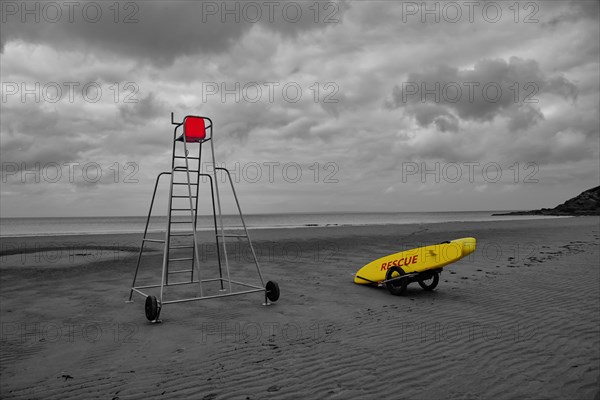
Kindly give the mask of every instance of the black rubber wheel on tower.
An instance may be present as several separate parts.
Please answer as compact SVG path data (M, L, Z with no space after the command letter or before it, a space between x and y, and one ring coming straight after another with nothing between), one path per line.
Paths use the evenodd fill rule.
M425 290L427 291L431 291L436 288L439 282L439 273L435 272L434 271L431 276L425 279L419 279L418 282L421 287Z
M408 284L408 278L395 279L406 274L401 268L397 266L393 266L387 270L386 275L386 281L385 285L389 292L394 295L401 296L404 292Z
M274 281L268 281L265 287L266 291L266 295L268 299L269 300L274 302L278 300L280 296L280 290L278 284Z
M159 311L158 302L155 296L148 296L146 297L145 306L145 312L146 318L150 321L154 321L157 319Z

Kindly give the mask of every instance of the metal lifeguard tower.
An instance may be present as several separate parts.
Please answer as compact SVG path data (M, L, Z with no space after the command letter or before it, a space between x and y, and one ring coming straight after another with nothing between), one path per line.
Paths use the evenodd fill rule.
M129 296L130 303L134 293L145 297L145 314L147 319L154 323L160 322L159 318L162 307L167 304L187 302L260 292L264 292L266 305L278 300L280 292L277 283L273 281L264 281L256 255L243 216L238 198L229 171L225 168L217 167L215 161L213 134L214 125L210 118L198 116L186 116L181 123L175 122L171 112L171 124L174 125L171 171L162 172L157 176ZM197 230L198 202L202 177L207 178L210 186L214 233L218 270L218 277L204 277L198 246ZM231 279L226 241L228 237L246 240L252 255L260 283L252 284ZM167 222L164 239L148 238L148 229L159 183L163 176L170 176ZM145 244L158 243L163 247L162 270L159 284L136 286ZM241 222L241 227L235 228L224 227L218 183L218 174L224 174L230 185ZM198 289L195 296L179 298L166 299L165 287L197 285ZM212 174L201 172L202 144L210 142ZM214 294L207 293L205 285L218 284L218 292ZM174 275L188 277L183 280L171 281ZM159 296L148 294L145 290L156 291L160 288ZM197 146L197 156L190 156L190 150ZM174 253L188 252L184 257ZM175 226L183 227L178 230Z

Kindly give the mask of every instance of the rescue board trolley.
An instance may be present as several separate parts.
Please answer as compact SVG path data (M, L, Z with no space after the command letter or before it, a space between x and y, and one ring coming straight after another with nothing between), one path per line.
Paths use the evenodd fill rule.
M357 271L354 277L354 283L362 285L368 285L380 287L386 287L391 294L400 296L404 294L409 283L417 282L425 291L430 291L436 288L439 282L441 272L445 266L456 262L474 252L476 248L476 239L472 237L465 237L433 245L425 246L395 253L382 257L370 262Z
M186 116L182 122L175 122L171 112L171 124L175 126L173 136L171 170L159 173L156 179L136 266L128 302L132 302L133 294L137 293L145 298L145 313L147 320L158 324L162 307L167 304L219 298L258 292L263 292L265 297L264 306L277 301L280 293L278 285L275 281L264 281L255 251L252 244L230 173L227 169L216 165L213 138L214 125L210 118L198 116ZM218 277L204 277L198 245L197 220L201 180L210 184L214 237L218 270ZM247 241L258 276L257 283L246 283L231 279L226 241L227 237ZM148 230L158 187L161 178L170 176L166 231L163 239L150 238ZM136 286L143 254L147 244L156 243L162 245L162 272L159 284ZM241 227L224 227L221 206L221 199L218 184L220 177L229 182L241 223ZM179 298L167 298L166 288L175 287L182 287L187 285L197 285L196 295ZM212 164L212 173L202 173L202 145L208 142L210 146L210 156L209 165ZM208 292L206 285L217 285L217 291ZM193 147L197 147L197 156L189 156ZM173 276L186 276L186 278L173 281ZM149 293L159 291L158 297ZM188 251L187 255L175 254Z

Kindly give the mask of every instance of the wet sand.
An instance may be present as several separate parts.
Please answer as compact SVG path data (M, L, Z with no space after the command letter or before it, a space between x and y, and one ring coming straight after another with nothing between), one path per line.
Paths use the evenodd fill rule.
M141 235L106 235L12 238L3 238L0 272L1 360L1 398L68 399L96 398L111 399L186 398L208 399L389 398L436 399L598 399L600 366L600 220L597 216L560 219L408 225L255 230L251 232L265 278L278 281L282 298L265 308L262 293L163 306L160 324L150 324L144 317L144 298L135 295L133 303L127 303ZM392 296L385 290L352 284L353 273L371 260L393 252L466 236L476 236L479 248L471 256L445 268L437 289L429 293L412 283L403 297ZM257 275L246 246L231 245L230 272L233 279L254 283ZM144 256L139 284L159 282L162 254L158 248ZM202 232L203 278L218 276L210 234ZM197 288L167 290L165 299L192 294ZM218 287L206 287L208 293L217 293Z

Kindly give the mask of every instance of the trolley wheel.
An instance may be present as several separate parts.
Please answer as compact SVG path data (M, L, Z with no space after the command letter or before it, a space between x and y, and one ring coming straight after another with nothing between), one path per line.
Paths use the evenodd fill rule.
M266 295L268 299L269 300L274 302L278 300L280 296L280 290L278 284L274 281L268 281L265 287L266 291Z
M145 312L146 318L150 321L155 321L158 317L160 309L158 305L158 302L155 296L148 296L146 297L145 306Z
M408 278L393 279L405 275L405 273L401 268L397 266L393 266L387 270L386 275L386 282L385 283L386 287L391 294L399 296L403 294L408 284Z
M418 283L421 287L422 288L427 291L430 291L436 288L439 282L439 272L435 272L430 275L432 276L425 279L420 279L419 278Z

